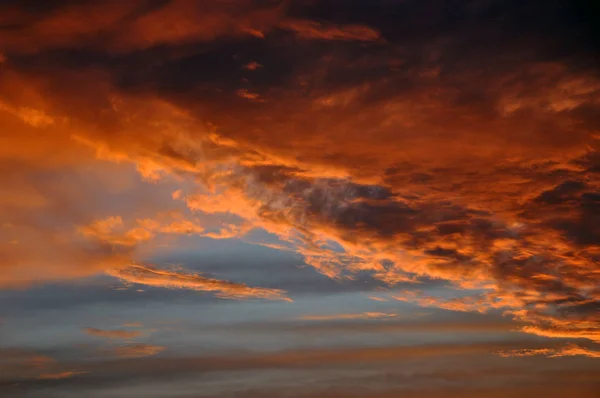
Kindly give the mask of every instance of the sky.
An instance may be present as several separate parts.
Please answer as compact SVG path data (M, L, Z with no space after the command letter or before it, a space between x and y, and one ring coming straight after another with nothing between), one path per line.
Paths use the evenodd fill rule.
M79 0L0 0L0 396L15 398L241 398L414 398L597 397L600 384L600 6L594 0Z

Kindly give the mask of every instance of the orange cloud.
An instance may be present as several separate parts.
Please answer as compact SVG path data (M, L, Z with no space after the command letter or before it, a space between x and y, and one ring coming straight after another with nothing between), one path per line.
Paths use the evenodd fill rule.
M386 302L388 301L388 299L384 297L374 296L369 296L368 298L371 300L375 301Z
M199 234L204 232L204 228L190 221L186 220L182 220L180 221L175 221L161 228L160 231L164 233L192 234Z
M402 295L397 295L391 296L396 300L416 303L424 307L435 307L454 311L467 312L486 312L491 306L486 296L468 296L457 298L445 299L429 296L418 290L404 290Z
M242 98L247 99L252 101L263 102L265 102L264 101L258 93L248 91L247 89L241 89L237 91L237 95Z
M116 246L133 246L154 239L157 234L178 234L197 235L216 238L232 237L236 236L240 233L236 226L230 226L224 227L219 231L206 232L204 227L198 224L197 220L193 221L184 218L182 214L175 212L171 214L167 212L162 214L157 214L155 219L150 218L136 219L134 223L130 221L131 228L126 228L125 224L120 216L113 216L103 219L95 220L88 225L82 226L78 228L80 233L85 237Z
M112 350L113 354L121 358L140 358L152 356L156 355L166 349L166 347L159 346L139 343L135 344L131 344L124 346L117 347Z
M518 357L542 355L550 358L572 356L582 356L592 358L600 358L600 351L596 351L570 344L564 347L556 349L552 348L534 349L526 349L502 351L497 354L504 357Z
M595 327L586 328L575 323L569 328L557 328L555 327L547 328L535 326L524 326L521 331L540 336L554 338L579 338L588 339L596 342L600 342L600 331Z
M132 339L141 336L142 332L138 331L118 330L105 330L93 328L85 328L83 331L93 336L103 337L111 339Z
M3 350L5 351L0 350L0 381L5 389L7 380L53 380L66 379L81 374L87 373L87 371L73 369L82 369L85 365L79 364L73 366L62 364L55 359L50 357L26 350L14 349Z
M33 127L37 128L41 128L50 126L54 124L55 120L51 116L47 115L43 109L37 109L24 106L24 107L15 108L8 105L0 102L0 110L12 114L20 119L25 123Z
M97 220L86 226L80 227L80 231L84 236L96 239L100 241L116 245L129 246L133 246L141 242L152 239L155 235L151 232L142 228L136 228L126 231L124 229L124 225L121 217L117 216L101 220Z
M252 71L262 67L263 66L255 61L251 61L243 66L245 70L246 69Z
M184 289L211 292L215 292L217 297L231 299L250 299L255 298L262 299L291 301L282 290L256 287L251 287L244 284L209 278L195 274L154 269L140 265L130 265L130 266L117 269L108 270L107 273L128 283L140 284L150 286L174 289Z

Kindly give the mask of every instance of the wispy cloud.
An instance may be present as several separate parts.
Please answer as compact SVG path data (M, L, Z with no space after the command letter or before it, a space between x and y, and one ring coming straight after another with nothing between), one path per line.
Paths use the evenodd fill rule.
M140 336L143 334L141 331L117 330L105 330L94 328L85 328L84 331L86 333L93 336L102 337L112 339L132 339Z
M45 373L38 376L38 379L47 380L54 380L67 379L75 376L80 374L84 374L88 372L82 371L63 371L65 372L53 373Z
M501 351L497 354L503 357L515 357L540 356L545 356L551 358L573 356L582 356L592 358L600 358L600 351L595 350L582 347L572 344L559 348L524 349Z
M326 40L369 41L373 41L380 38L380 34L377 30L364 25L338 25L327 23L328 24L310 20L290 19L280 23L284 29L288 29L294 32L300 37L310 39Z
M246 89L241 89L236 92L239 97L249 100L259 102L264 102L264 99L258 93L250 91Z
M131 344L114 348L110 352L116 356L122 358L142 358L156 355L166 349L166 347L154 345L139 343Z
M125 323L121 326L126 327L143 327L143 324L140 322L127 322L129 323Z
M396 317L398 315L395 313L369 312L363 312L365 313L347 314L342 314L320 315L308 315L302 316L298 319L316 321L342 320L365 319L387 319Z
M242 299L256 299L279 300L291 301L283 290L248 286L242 283L238 283L205 277L197 274L163 270L133 264L123 268L107 270L107 273L126 282L156 287L175 289L183 289L207 292L214 292L216 296L221 298L241 300Z

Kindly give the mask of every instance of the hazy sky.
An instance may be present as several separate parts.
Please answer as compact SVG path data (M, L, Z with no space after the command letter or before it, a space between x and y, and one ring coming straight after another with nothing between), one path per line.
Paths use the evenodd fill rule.
M223 398L414 398L597 397L600 386L600 8L594 0L148 0L0 1L0 396L9 398Z

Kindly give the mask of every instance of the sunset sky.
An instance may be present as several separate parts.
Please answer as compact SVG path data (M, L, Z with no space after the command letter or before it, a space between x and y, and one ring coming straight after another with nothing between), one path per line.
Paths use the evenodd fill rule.
M597 398L600 385L600 3L592 0L0 0L0 396L8 398L530 398Z

